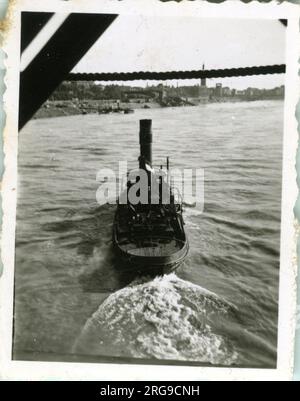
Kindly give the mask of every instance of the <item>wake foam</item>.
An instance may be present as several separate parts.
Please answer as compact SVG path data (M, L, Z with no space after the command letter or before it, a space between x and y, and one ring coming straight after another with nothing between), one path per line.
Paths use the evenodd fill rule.
M129 286L110 295L87 322L73 349L74 353L81 353L97 355L124 356L133 357L206 362L204 363L231 365L235 362L237 356L233 347L222 335L213 330L220 316L226 316L232 306L214 294L198 286L180 279L174 274L161 277L158 277L151 281L144 280L136 281Z

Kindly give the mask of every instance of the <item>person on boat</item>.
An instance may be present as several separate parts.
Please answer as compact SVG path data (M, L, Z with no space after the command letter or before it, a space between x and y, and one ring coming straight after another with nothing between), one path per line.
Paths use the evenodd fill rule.
M151 166L150 162L143 156L139 156L138 160L139 162L140 168L150 173L154 174L155 172L155 171Z

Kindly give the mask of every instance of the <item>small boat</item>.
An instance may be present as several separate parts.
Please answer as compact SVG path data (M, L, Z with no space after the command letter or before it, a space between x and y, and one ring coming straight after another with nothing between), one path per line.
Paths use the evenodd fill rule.
M129 114L134 113L134 109L126 108L124 110L124 114Z
M189 246L187 237L184 228L184 222L182 214L182 199L180 194L176 191L169 173L169 157L165 166L155 170L152 165L152 139L151 120L140 120L140 146L139 169L126 173L125 188L118 199L113 228L113 246L120 258L122 268L132 270L139 274L162 274L169 273L177 268L184 260L188 253ZM131 199L130 194L138 185L140 189L136 192L141 196L142 184L142 173L148 180L144 198L137 201Z
M112 112L112 108L110 107L107 107L103 108L99 108L98 110L98 114L110 114Z

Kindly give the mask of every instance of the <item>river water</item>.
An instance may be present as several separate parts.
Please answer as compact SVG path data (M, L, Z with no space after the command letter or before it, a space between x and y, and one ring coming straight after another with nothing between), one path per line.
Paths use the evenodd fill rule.
M281 175L283 118L283 101L252 102L202 105L194 107L139 110L129 115L90 115L31 120L19 135L19 170L16 251L14 358L87 361L95 358L100 361L112 357L130 358L149 361L177 361L212 365L272 367L276 365L279 266ZM205 211L186 200L184 214L190 245L190 252L184 264L173 274L155 279L130 277L115 268L115 259L111 246L111 235L115 205L100 206L96 202L96 172L105 166L117 170L119 160L136 160L139 154L138 123L141 118L153 119L154 144L153 148L154 158L160 164L161 158L170 154L173 166L203 168L205 172Z

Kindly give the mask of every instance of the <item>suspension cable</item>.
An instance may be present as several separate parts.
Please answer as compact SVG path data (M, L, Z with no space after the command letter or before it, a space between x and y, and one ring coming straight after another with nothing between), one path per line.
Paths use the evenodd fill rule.
M286 72L286 65L282 64L283 65L259 66L237 68L205 70L179 71L155 72L145 71L122 73L70 73L66 78L67 81L122 81L145 80L163 80L186 79L220 78L246 76L276 74L282 74Z

